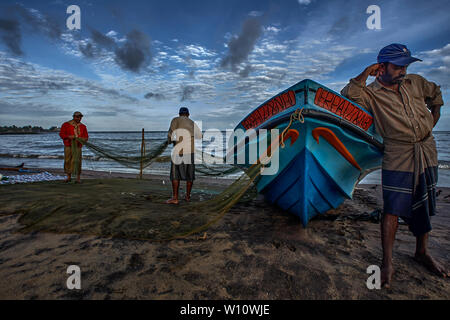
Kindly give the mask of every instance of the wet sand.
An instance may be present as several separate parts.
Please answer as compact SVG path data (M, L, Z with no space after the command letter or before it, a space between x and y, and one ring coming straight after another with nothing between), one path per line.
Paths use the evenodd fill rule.
M109 238L89 235L40 232L22 233L17 231L24 227L19 222L21 204L5 196L10 185L0 186L0 200L3 205L0 209L0 299L203 299L290 299L450 299L450 280L436 277L412 259L415 247L415 238L409 233L407 225L400 225L394 249L394 264L396 271L391 289L369 290L366 286L368 265L381 265L381 253L379 224L373 221L364 221L364 217L382 207L380 186L364 185L358 187L353 200L347 200L339 208L312 222L304 229L298 219L265 202L261 196L236 205L220 220L203 233L167 242L156 242ZM438 215L432 219L433 228L429 245L431 254L446 266L450 268L450 188L438 188ZM68 290L66 286L68 265L78 265L81 269L82 290ZM90 172L84 171L84 178L104 179L103 183L108 184L108 178L126 179L137 175ZM207 180L199 179L194 186L194 201L196 189L207 187L214 189L224 188L229 182L218 179ZM145 176L147 183L160 184L164 180L167 187L168 177ZM16 192L27 191L28 184L14 185ZM123 205L123 199L117 199L117 205ZM42 193L43 201L50 201ZM61 174L58 170L46 170ZM63 182L51 182L62 186Z

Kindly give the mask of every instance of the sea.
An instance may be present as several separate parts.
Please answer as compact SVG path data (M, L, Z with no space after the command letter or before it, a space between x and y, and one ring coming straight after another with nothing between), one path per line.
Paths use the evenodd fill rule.
M64 146L57 132L53 133L0 135L0 167L23 165L28 168L63 168ZM129 156L140 155L142 132L89 132L90 142L98 141L114 150L126 151ZM450 131L433 132L437 145L439 165L439 172L438 187L450 187ZM112 160L98 156L87 148L83 148L83 169L108 172L134 173L139 174L139 170L126 167ZM167 132L162 131L145 132L145 142L147 151L161 144L167 138ZM147 174L169 175L170 163L166 162L155 162L143 171ZM364 184L381 184L381 170L376 170L365 177L360 183ZM170 156L171 146L164 151L163 156ZM208 145L210 149L217 148L217 146ZM231 176L226 178L236 178Z

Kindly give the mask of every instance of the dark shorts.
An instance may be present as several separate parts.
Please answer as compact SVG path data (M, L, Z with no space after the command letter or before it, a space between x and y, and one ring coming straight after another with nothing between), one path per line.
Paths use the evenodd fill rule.
M195 181L195 169L194 158L194 154L191 155L191 160L189 164L182 163L178 165L176 165L172 162L171 161L170 180Z

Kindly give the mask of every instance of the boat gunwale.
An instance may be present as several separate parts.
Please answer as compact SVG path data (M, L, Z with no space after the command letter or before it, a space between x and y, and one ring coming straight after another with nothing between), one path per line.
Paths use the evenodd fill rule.
M384 144L376 139L375 137L356 126L344 119L338 116L332 114L328 112L305 108L302 112L302 115L307 118L311 118L321 120L326 120L332 124L334 124L344 129L347 129L375 147L382 153L384 149ZM270 129L280 124L289 120L291 115L295 110L290 111L286 112L275 118L270 119L265 122L255 129ZM298 107L294 108L298 110Z

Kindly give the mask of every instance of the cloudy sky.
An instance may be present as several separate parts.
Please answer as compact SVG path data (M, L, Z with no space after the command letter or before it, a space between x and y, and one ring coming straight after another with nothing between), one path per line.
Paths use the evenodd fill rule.
M410 65L408 72L420 74L441 85L445 103L437 130L450 130L450 23L448 17L450 2L445 0L409 1L344 0L340 1L310 0L190 0L64 1L16 1L2 0L0 4L0 125L36 125L46 127L58 125L71 118L72 111L79 110L85 114L83 121L90 130L166 130L171 119L182 105L189 107L193 119L203 121L203 128L233 128L243 116L272 96L308 77L338 91L353 77L375 61L380 48L394 42L406 44L416 56L424 60ZM66 25L67 6L77 4L81 10L81 30L69 30ZM366 25L368 6L374 4L381 8L381 30L369 30Z

